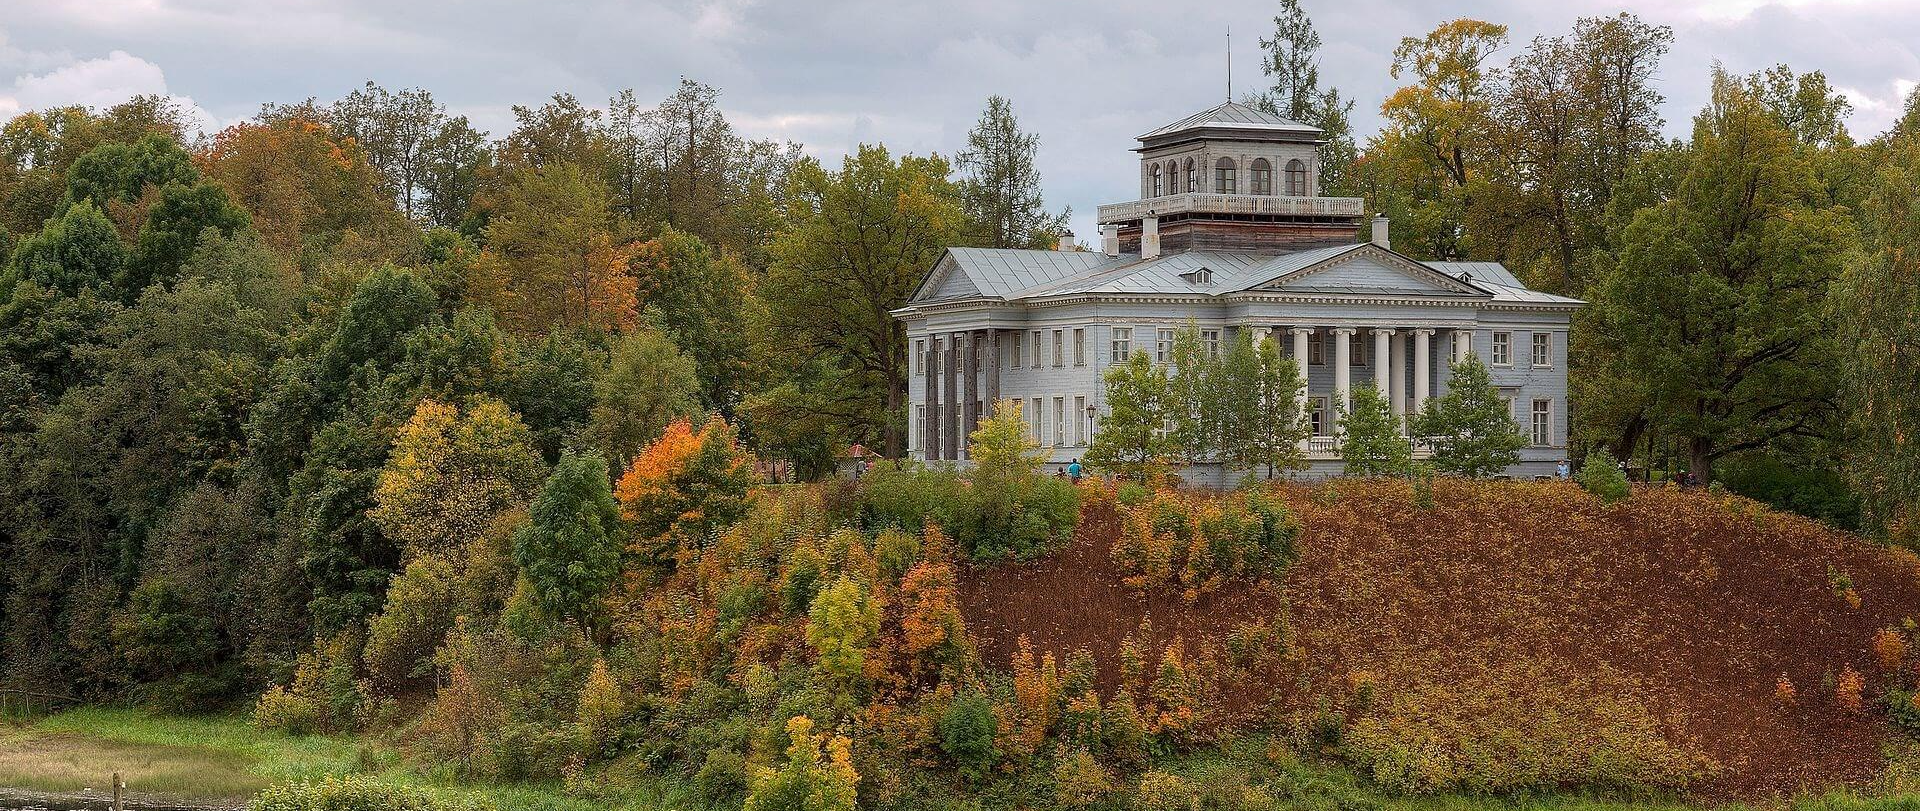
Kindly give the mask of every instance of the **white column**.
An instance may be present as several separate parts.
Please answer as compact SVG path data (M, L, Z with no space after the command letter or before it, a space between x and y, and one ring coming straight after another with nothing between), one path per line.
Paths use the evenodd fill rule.
M1395 416L1401 418L1404 425L1407 408L1407 349L1408 335L1404 332L1396 332L1391 339L1390 374L1390 385L1392 401L1392 410Z
M1387 328L1374 328L1372 332L1374 340L1374 351L1372 359L1376 390L1384 397L1390 397L1391 386L1390 363L1392 340L1395 334L1394 330Z
M1430 338L1435 330L1422 328L1413 330L1414 341L1413 354L1414 371L1413 384L1413 408L1417 411L1424 409L1426 403L1431 396L1431 382L1430 373L1432 362L1430 350Z
M1334 402L1338 403L1342 409L1351 410L1351 370L1350 366L1351 340L1355 332L1355 328L1343 327L1332 329L1335 340L1334 352L1335 356L1334 375Z
M1299 372L1302 385L1296 394L1297 411L1303 421L1309 419L1308 369L1309 342L1313 328L1293 327L1291 331L1293 356Z
M1467 329L1456 329L1452 331L1453 349L1453 363L1463 363L1471 350L1472 331Z

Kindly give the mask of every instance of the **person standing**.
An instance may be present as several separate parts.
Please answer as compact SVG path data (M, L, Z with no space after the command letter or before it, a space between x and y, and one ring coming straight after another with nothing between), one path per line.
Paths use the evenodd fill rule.
M1077 458L1074 458L1067 467L1067 472L1068 476L1073 483L1078 484L1082 477L1083 469Z
M1570 478L1570 464L1569 460L1563 459L1557 463L1556 471L1558 479L1564 480Z

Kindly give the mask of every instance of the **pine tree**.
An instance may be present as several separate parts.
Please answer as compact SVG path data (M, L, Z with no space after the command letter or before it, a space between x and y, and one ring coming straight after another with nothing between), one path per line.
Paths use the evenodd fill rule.
M1274 31L1271 38L1262 37L1259 42L1264 51L1262 70L1274 82L1268 90L1250 96L1247 100L1250 105L1276 115L1320 128L1325 141L1320 148L1319 179L1322 190L1345 188L1344 175L1355 159L1356 151L1349 118L1354 106L1354 100L1343 99L1337 88L1320 89L1318 72L1321 37L1297 0L1280 0L1280 13L1273 17Z
M1472 477L1482 477L1499 473L1519 460L1519 450L1527 444L1527 438L1492 384L1487 369L1474 354L1470 354L1462 362L1453 364L1447 394L1429 400L1414 421L1414 433L1429 442L1433 449L1431 464L1436 470Z
M1044 207L1040 176L1035 166L1039 136L1021 131L1009 100L996 94L988 99L986 107L968 138L969 147L956 155L956 164L962 175L958 188L969 220L969 240L979 247L1044 249L1053 247L1058 235L1064 230L1068 212L1050 215Z
M597 605L618 574L620 562L620 515L612 496L605 462L599 456L567 454L560 459L530 508L530 519L514 536L514 557L522 570L535 602L551 616L575 621L585 630L590 629Z

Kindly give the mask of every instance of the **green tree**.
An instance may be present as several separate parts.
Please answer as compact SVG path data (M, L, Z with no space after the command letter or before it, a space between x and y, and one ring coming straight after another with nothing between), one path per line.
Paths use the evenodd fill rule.
M1447 393L1429 400L1414 420L1413 432L1432 445L1431 464L1435 470L1473 477L1490 476L1501 472L1519 460L1519 450L1526 445L1527 439L1492 383L1487 368L1471 352L1462 362L1452 364Z
M190 186L176 183L163 187L147 218L132 256L115 282L122 299L132 300L151 284L171 281L191 255L205 230L212 229L229 238L250 225L250 215L231 201L226 191L217 184L204 180Z
M1578 480L1581 486L1609 505L1629 497L1631 491L1625 475L1612 455L1603 449L1597 449L1587 456L1578 474Z
M742 329L752 285L748 269L732 256L715 251L693 234L667 227L654 239L635 247L630 268L639 281L638 301L692 361L700 384L699 399L704 408L730 416L747 384L748 364L747 330Z
M1619 259L1596 288L1594 314L1604 340L1600 360L1614 366L1616 376L1639 381L1644 393L1643 413L1653 428L1684 443L1691 471L1710 480L1713 462L1729 453L1768 447L1783 439L1823 435L1831 429L1836 380L1830 371L1838 361L1828 295L1853 232L1844 210L1825 202L1804 150L1741 81L1716 71L1711 104L1697 116L1678 183L1671 196L1635 213L1616 237Z
M1177 450L1164 429L1170 384L1166 370L1154 364L1144 351L1137 351L1122 364L1114 366L1105 375L1107 413L1100 421L1090 444L1085 461L1090 466L1143 480L1164 471L1169 460Z
M971 778L976 780L986 776L1001 757L996 744L999 728L992 701L985 695L975 690L968 690L955 696L939 719L938 728L942 750Z
M937 156L893 158L884 147L864 145L831 174L814 161L803 161L793 172L788 187L788 225L772 244L773 261L764 286L771 334L779 336L801 369L811 357L828 356L841 373L830 387L796 387L805 408L834 416L846 439L881 448L889 458L903 455L907 356L904 324L893 316L943 251L958 240L964 217L944 159Z
M1412 473L1411 445L1400 429L1400 421L1393 415L1387 398L1370 384L1351 389L1352 405L1350 409L1343 404L1336 404L1340 434L1340 449L1347 474L1358 476L1403 476Z
M529 521L513 535L514 559L519 564L535 603L552 617L573 621L590 634L599 604L619 572L621 544L619 508L612 496L606 464L599 456L566 453L555 466L529 510Z
M0 277L0 297L11 297L12 290L23 279L68 296L87 290L97 290L117 280L126 264L127 252L110 220L87 198L71 206L57 218L49 220L40 231L21 240L8 262L5 275Z
M1305 461L1301 443L1307 438L1311 428L1303 419L1298 396L1304 384L1295 361L1281 356L1275 343L1269 340L1254 344L1250 330L1240 329L1223 355L1213 368L1214 381L1208 386L1215 400L1212 421L1221 463L1253 472L1263 468L1270 479L1277 471L1299 469Z
M1337 193L1345 189L1345 176L1357 154L1349 118L1354 106L1354 100L1343 99L1337 88L1321 89L1319 82L1319 52L1322 42L1314 25L1297 0L1280 0L1280 10L1272 19L1274 30L1270 37L1263 37L1258 41L1263 50L1262 71L1272 82L1269 88L1248 97L1247 102L1258 109L1321 129L1323 142L1319 148L1319 185L1323 193Z
M968 148L955 155L955 167L962 175L957 187L968 218L968 243L979 247L1051 249L1064 231L1069 213L1049 214L1044 207L1041 178L1035 166L1039 136L1021 131L1009 100L997 94L989 97L979 120L968 135Z
M1420 255L1444 257L1470 253L1461 242L1466 214L1473 208L1472 189L1485 176L1487 157L1494 143L1492 108L1497 85L1487 60L1507 43L1507 27L1463 17L1440 25L1424 37L1405 37L1396 49L1391 74L1396 79L1411 77L1412 83L1396 90L1381 106L1385 127L1368 148L1371 163L1379 164L1391 181L1387 194L1405 208L1406 216L1395 218L1407 226L1395 229L1396 247ZM1393 210L1376 190L1376 209Z
M191 157L172 137L158 133L150 133L131 143L110 141L99 145L79 157L67 171L67 201L91 200L103 210L116 203L124 205L138 201L148 187L161 188L174 183L190 186L200 178Z
M968 458L974 462L973 477L976 482L1016 482L1029 479L1039 474L1044 458L1038 451L1039 445L1031 436L1018 400L1003 399L994 403L992 414L980 424L969 437Z
M595 448L622 468L673 420L692 417L698 410L699 383L695 365L662 331L645 329L621 335L612 345L606 366L593 378L593 404L583 437Z
M1161 415L1166 421L1168 437L1181 460L1188 465L1215 458L1220 449L1220 438L1222 394L1215 388L1223 379L1214 373L1220 362L1217 346L1205 345L1197 326L1189 324L1176 330L1171 348L1171 367Z

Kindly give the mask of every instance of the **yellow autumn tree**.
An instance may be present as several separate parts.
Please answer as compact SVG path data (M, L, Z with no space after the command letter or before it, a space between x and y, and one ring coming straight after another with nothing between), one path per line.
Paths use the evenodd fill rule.
M468 292L469 297L492 308L507 326L522 334L543 334L554 328L583 327L617 332L632 328L637 318L637 281L629 270L634 247L613 241L605 187L569 163L513 170L506 174L500 187L485 200L491 211L486 232L486 247L478 259Z
M447 550L480 537L500 513L526 503L540 483L545 467L533 447L530 429L502 402L489 398L475 398L464 410L436 400L423 400L399 433L386 465L380 471L371 518L391 537L417 550Z
M843 736L827 734L813 735L813 721L805 716L795 716L786 724L790 742L787 751L787 763L778 770L763 768L753 775L751 790L742 811L853 811L856 806L856 791L860 775L852 765L851 742Z
M703 546L710 532L739 518L745 511L746 497L756 477L753 456L739 445L733 428L716 416L696 431L687 420L677 420L667 426L661 437L641 452L621 477L614 494L634 532L628 551L638 557L664 562L680 549Z

